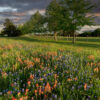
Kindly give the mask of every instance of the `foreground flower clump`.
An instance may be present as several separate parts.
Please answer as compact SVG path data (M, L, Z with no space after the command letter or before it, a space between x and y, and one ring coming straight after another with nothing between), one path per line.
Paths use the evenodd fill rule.
M73 53L67 52L65 52L61 50L57 52L50 52L42 54L43 53L35 53L31 51L31 48L24 48L25 49L27 53L23 52L14 51L12 46L8 46L7 48L6 46L7 52L2 53L2 58L1 56L0 60L5 61L5 63L1 62L0 69L0 99L7 100L56 100L100 100L100 65L99 60L95 61L95 57L92 55L87 56L85 55L78 55ZM18 45L17 45L16 51L24 47ZM11 50L12 54L6 53L10 52L9 49ZM6 48L1 48L4 49Z

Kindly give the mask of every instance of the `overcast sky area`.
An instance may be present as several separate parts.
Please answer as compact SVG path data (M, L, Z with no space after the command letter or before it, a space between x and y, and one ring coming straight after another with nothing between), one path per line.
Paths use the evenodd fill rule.
M5 18L9 18L12 19L14 23L19 24L23 23L29 19L32 14L34 14L38 9L42 15L45 11L46 6L47 7L51 0L0 0L0 25L3 23ZM96 16L95 21L97 24L100 24L100 6L99 6L93 10L92 14L94 14ZM100 5L100 0L91 0L92 3L98 3L96 4Z

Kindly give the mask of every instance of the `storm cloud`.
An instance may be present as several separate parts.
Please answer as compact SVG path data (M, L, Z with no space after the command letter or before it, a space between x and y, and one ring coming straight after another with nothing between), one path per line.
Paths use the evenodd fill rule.
M23 23L30 18L30 16L36 12L38 9L42 15L45 11L45 9L51 1L52 0L0 0L0 24L1 24L3 23L5 18L9 18L13 20L14 23L19 24ZM99 3L100 5L100 0L91 0L92 3L96 3L98 7L97 7L91 12L95 15L98 15L96 21L96 23L100 24L100 13L99 15L100 11L100 8Z
M42 15L45 11L45 9L50 2L52 0L0 0L0 24L1 24L3 23L5 18L9 18L13 20L14 23L19 24L23 23L24 22L29 19L32 14L34 14L38 9Z

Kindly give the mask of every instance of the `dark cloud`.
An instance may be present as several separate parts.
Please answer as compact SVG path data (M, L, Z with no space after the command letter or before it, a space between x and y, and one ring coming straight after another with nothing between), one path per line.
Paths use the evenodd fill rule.
M100 0L90 0L94 5L95 3L95 8L93 10L94 13L100 13Z
M0 6L10 6L11 7L19 9L17 10L19 11L23 11L33 9L31 8L38 9L44 9L48 4L51 0L0 0Z
M29 19L32 14L34 14L37 10L41 10L40 11L42 14L44 10L47 6L51 0L0 0L0 24L2 24L3 23L5 18L10 18L11 19L16 23L22 23Z
M2 24L5 18L9 18L13 20L14 22L18 24L18 23L22 23L29 19L32 14L38 10L40 10L41 13L44 13L44 10L50 2L51 1L53 0L0 0L0 24ZM91 1L93 4L96 3L98 7L95 8L92 13L100 13L100 8L99 3L100 5L100 0L91 0ZM100 16L98 16L98 18L96 20L97 23L100 23Z

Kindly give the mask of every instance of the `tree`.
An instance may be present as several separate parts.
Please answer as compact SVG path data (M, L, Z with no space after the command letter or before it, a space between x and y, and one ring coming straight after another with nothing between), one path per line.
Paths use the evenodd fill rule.
M2 30L2 34L5 35L9 36L7 37L12 37L21 35L21 31L17 29L17 28L10 19L5 19L4 25L4 29Z
M61 13L60 15L61 8L59 4L56 0L52 0L52 1L49 5L46 10L46 17L48 25L48 27L49 31L54 32L54 39L57 40L56 35L57 35L57 31L59 31L59 24Z
M87 14L91 11L94 6L95 5L93 5L87 0L53 0L49 5L46 12L48 16L47 17L49 21L48 22L49 28L50 26L52 30L55 31L61 30L65 33L69 33L68 32L73 35L73 41L71 42L75 43L75 34L76 30L79 30L82 26L87 25L91 25L93 21L92 22L92 18L91 16L87 16Z
M38 11L34 14L33 14L29 20L29 21L26 22L21 28L22 32L26 34L27 33L39 32L39 33L43 31L44 31L44 26L45 20L44 16L39 13L39 11Z
M5 19L5 21L3 25L7 28L8 27L11 25L13 25L13 23L10 19L6 18L8 19Z
M92 36L95 37L100 37L100 28L96 29L96 30L92 32Z
M94 32L87 31L85 32L84 32L78 35L78 36L83 37L92 37L92 33Z
M87 25L91 25L93 23L92 16L87 16L87 14L91 11L94 6L95 5L91 4L88 0L63 0L62 3L64 10L65 8L67 12L65 13L69 14L68 21L67 21L69 24L69 28L71 31L72 36L73 34L73 43L75 43L75 31L81 28L82 26Z
M38 10L31 18L32 21L33 19L33 27L34 25L33 31L36 32L41 32L43 28L43 26L45 19L44 21L44 16L42 16L39 12Z

